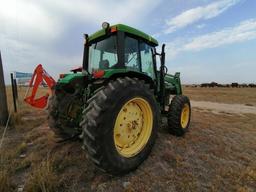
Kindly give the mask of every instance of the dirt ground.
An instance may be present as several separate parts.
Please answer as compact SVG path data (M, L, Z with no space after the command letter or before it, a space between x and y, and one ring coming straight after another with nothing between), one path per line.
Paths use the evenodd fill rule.
M256 106L256 89L238 88L185 88L184 93L190 97L193 108L190 131L183 137L175 137L169 133L165 118L163 118L156 143L150 156L136 171L121 177L113 177L99 171L88 158L79 141L59 143L47 125L46 112L32 109L20 104L25 110L12 119L17 124L8 129L3 148L0 152L1 157L0 172L0 191L46 191L130 191L234 191L243 192L256 191L256 114L250 111L238 110L244 107L254 110ZM228 110L235 104L235 111ZM205 102L200 104L197 102Z
M207 110L211 110L212 113L224 113L232 115L233 114L248 114L246 113L252 114L256 114L256 107L254 106L249 106L241 104L229 104L221 103L206 101L196 101L192 100L191 103L191 105L195 108L197 108Z

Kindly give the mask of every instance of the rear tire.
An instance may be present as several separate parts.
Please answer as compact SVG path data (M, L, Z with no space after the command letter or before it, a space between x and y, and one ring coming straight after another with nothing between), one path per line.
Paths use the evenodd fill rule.
M168 123L169 129L171 133L177 136L183 136L189 129L191 114L191 107L190 102L188 97L183 95L176 95L172 100L170 106L169 104L168 119Z
M102 170L114 175L121 175L129 172L135 169L148 157L155 142L159 118L159 112L157 104L155 100L154 95L149 86L140 80L127 77L123 78L119 78L115 81L111 81L101 90L95 94L92 98L88 100L88 107L83 112L83 121L79 124L82 126L83 134L83 140L85 148L88 150L89 156L96 165ZM148 110L152 112L148 113L153 115L151 117L152 122L151 127L148 126L151 131L147 132L148 139L142 141L146 143L140 147L136 153L123 153L126 149L125 147L119 150L117 146L117 141L115 133L116 127L116 123L120 120L119 116L127 102L136 100L136 98L146 103L146 106L149 106ZM149 125L143 122L151 122L142 115L141 116L143 120L141 126ZM135 139L131 138L133 143L137 143L141 137L138 133ZM134 121L132 121L134 126L131 128L136 129L140 126ZM132 106L135 111L133 114L135 115L138 108L133 102ZM124 126L124 131L128 127ZM131 146L136 145L131 142ZM121 118L125 119L127 118L123 117ZM142 131L145 128L141 128Z
M79 98L77 96L73 95L65 95L60 98L59 99L56 95L52 95L49 100L48 111L48 124L49 126L55 134L56 137L64 139L70 138L74 136L79 134L81 131L80 132L79 122L75 122L74 120L76 120L77 116L81 113L82 108L81 104L80 107L81 109L75 109L78 111L73 112L71 117L69 113L71 106L75 106L74 103L79 102L75 105L77 106L81 103Z
M55 95L54 95L50 97L48 103L48 124L50 128L54 133L56 137L63 138L69 137L63 132L63 131L61 127L57 122L58 120L58 114L57 116L58 110L58 103L57 99Z

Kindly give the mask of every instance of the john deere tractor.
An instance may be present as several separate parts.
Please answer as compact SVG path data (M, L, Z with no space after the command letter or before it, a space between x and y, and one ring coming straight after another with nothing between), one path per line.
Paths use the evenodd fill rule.
M50 100L49 109L49 125L58 136L64 139L77 137L83 141L83 146L87 151L91 160L102 170L114 175L124 174L137 168L148 156L155 142L160 123L161 116L167 116L169 131L178 136L182 136L188 131L190 122L191 110L189 98L183 95L180 80L180 73L173 75L167 74L167 68L165 65L165 45L162 46L161 53L157 53L156 48L158 42L151 36L131 27L121 24L114 25L110 26L107 22L103 22L102 29L91 35L84 35L85 40L84 44L83 63L82 68L75 69L72 73L66 74L61 74L59 79L54 88L54 93ZM157 57L160 57L160 63L157 65Z

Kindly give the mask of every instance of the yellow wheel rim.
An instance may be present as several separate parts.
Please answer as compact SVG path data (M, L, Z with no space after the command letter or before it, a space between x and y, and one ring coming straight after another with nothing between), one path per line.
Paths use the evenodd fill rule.
M188 104L185 104L183 107L181 115L181 124L182 128L186 128L188 124L190 116L190 108Z
M147 143L151 135L153 124L153 115L152 110L150 104L146 100L142 98L137 97L132 99L125 103L119 112L116 119L114 129L114 140L115 146L120 155L127 157L132 157L139 153L143 149Z

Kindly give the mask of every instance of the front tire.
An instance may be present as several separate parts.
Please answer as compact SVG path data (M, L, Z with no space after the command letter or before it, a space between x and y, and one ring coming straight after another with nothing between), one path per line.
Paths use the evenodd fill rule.
M168 119L168 123L169 129L171 133L177 136L183 136L189 129L191 114L191 108L190 101L188 97L183 95L176 95L172 100L170 106L169 104Z
M155 142L159 118L159 112L157 104L155 100L154 95L149 86L140 80L127 77L123 78L119 78L115 81L108 82L108 85L94 95L88 102L88 106L83 113L83 120L80 125L82 125L84 145L87 149L90 157L99 168L113 175L122 175L135 169L148 157Z

